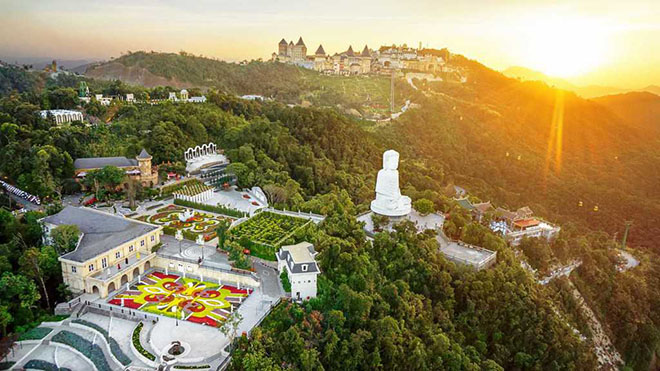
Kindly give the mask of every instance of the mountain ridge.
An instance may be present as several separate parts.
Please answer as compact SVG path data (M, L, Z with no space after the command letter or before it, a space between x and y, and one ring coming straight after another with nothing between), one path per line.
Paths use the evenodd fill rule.
M639 91L646 91L660 96L660 87L655 85L649 85L643 88L637 89L629 89L617 87L596 85L578 86L564 79L557 77L549 76L541 72L522 66L512 66L500 71L506 76L519 79L525 81L539 81L544 82L551 86L562 89L572 91L581 96L588 99L602 96Z

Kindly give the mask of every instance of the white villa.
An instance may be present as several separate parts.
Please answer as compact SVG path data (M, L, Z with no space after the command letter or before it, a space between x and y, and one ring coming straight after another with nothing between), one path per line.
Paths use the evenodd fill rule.
M42 118L48 118L50 114L54 119L56 124L70 123L76 121L83 121L83 115L81 112L73 110L57 109L51 110L41 110L40 114Z
M276 255L278 263L278 270L280 274L286 270L291 286L291 295L294 300L308 300L317 296L317 277L320 272L319 268L315 260L316 253L313 245L307 242L302 242L296 245L282 246Z

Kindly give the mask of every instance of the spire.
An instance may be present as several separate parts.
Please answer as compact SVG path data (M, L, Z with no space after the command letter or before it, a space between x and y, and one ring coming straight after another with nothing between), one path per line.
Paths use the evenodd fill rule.
M367 45L366 44L361 54L362 57L370 57L370 53Z
M305 45L301 36L296 44L298 46L305 46Z
M139 159L146 159L151 158L151 157L146 150L146 149L143 148L139 155L136 157Z
M283 38L279 43L279 45L287 45L287 43L285 39Z
M319 45L318 49L316 50L315 55L324 55L326 54L322 46L323 45Z
M351 45L349 45L349 47L346 53L349 56L354 56L354 52Z

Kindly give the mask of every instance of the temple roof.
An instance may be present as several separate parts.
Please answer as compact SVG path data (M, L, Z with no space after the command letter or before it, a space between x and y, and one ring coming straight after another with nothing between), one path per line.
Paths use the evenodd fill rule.
M287 45L287 43L285 39L283 38L279 43L279 45Z
M323 45L319 45L319 46L315 53L317 55L324 55L326 54L322 46Z
M143 148L139 155L136 157L139 159L147 159L151 158L151 157L146 150L146 149Z
M305 46L305 45L301 36L296 44L298 46Z

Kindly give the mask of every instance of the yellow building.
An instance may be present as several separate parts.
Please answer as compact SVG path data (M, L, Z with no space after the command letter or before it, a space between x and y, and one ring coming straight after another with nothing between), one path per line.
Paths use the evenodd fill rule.
M160 243L162 227L87 208L67 206L60 212L40 220L44 231L44 243L51 244L51 231L59 225L76 225L81 232L75 249L59 257L64 282L73 293L96 293L102 298L139 277L151 268L156 254L152 252L152 248Z

